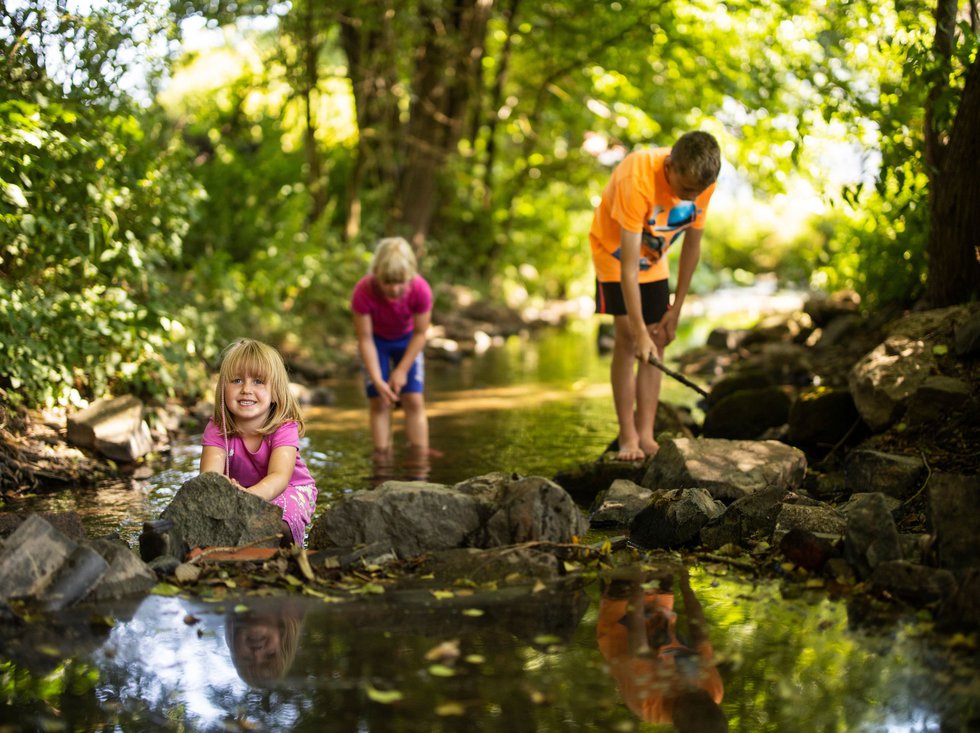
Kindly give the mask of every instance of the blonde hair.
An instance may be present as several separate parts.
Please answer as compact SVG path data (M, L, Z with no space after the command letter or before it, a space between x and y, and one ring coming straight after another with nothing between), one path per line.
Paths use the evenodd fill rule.
M302 615L298 612L286 610L280 613L259 613L252 611L241 613L229 613L225 627L226 640L237 672L243 681L255 687L263 687L268 686L280 679L292 665L297 649L302 623ZM278 628L280 643L273 658L267 661L242 658L237 642L238 632L245 632L255 624L274 625Z
M701 131L691 131L681 136L674 144L671 149L670 159L679 174L693 178L699 185L705 188L715 182L719 174L721 165L721 152L717 140L709 133Z
M410 281L417 273L417 261L415 253L407 241L401 237L390 237L379 240L370 267L370 273L384 283L402 283Z
M225 387L236 377L251 376L264 380L269 386L271 402L268 418L258 432L263 435L272 434L286 421L295 421L302 436L304 428L302 414L297 401L289 389L289 382L285 364L279 352L267 344L248 338L242 338L231 343L222 351L215 394L213 421L224 436L237 434L239 430L234 416L225 404L224 395Z

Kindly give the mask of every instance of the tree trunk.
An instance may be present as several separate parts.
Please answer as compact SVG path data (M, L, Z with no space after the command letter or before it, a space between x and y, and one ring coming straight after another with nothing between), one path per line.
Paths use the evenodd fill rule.
M980 55L970 68L949 139L941 157L941 164L932 178L930 202L931 208L931 221L928 245L929 268L926 300L934 307L965 302L980 295L980 162L980 77Z
M327 191L323 179L321 162L316 140L316 123L314 109L319 77L318 70L319 45L313 13L312 2L308 2L304 10L303 29L304 78L303 93L305 108L305 132L304 137L307 168L307 183L311 197L311 207L308 217L308 223L313 224L319 219L326 207Z
M403 169L391 214L392 227L404 232L419 253L423 249L435 207L437 177L459 141L467 111L473 98L477 67L482 63L483 47L492 0L451 0L441 12L424 4L419 8L420 22L426 34L417 51L410 118L404 136L405 152Z

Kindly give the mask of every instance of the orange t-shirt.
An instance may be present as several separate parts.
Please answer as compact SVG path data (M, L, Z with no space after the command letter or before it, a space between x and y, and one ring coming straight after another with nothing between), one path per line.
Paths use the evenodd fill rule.
M639 282L644 283L665 280L670 276L665 253L671 245L688 228L703 229L708 203L715 188L713 183L692 202L677 198L667 181L663 162L670 152L670 147L631 152L614 170L595 212L589 235L596 275L600 282L617 282L621 280L620 241L622 230L642 233Z

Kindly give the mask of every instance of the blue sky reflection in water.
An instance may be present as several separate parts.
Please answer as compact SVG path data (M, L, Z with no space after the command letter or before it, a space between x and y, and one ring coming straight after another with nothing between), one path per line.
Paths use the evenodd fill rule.
M150 596L134 610L119 609L115 626L94 644L69 645L68 657L49 674L33 676L18 664L0 661L0 696L4 722L16 729L446 731L670 730L642 723L626 705L597 645L598 581L593 578L581 592L467 595L468 589L450 588L452 598L425 591L365 595L353 602L331 603L305 598L225 598L217 602ZM975 730L980 689L975 671L950 667L942 646L916 623L865 633L843 602L829 601L820 589L805 598L783 599L777 586L739 582L718 565L692 571L692 586L704 609L724 685L723 711L733 732L794 731L925 733ZM495 470L547 475L595 457L614 435L614 415L607 384L608 358L596 354L594 326L531 340L514 339L480 359L457 365L429 362L429 395L433 446L445 452L429 465L429 480L448 483ZM323 500L373 483L366 412L356 377L336 381L337 405L311 410L304 454L319 481ZM93 534L117 530L132 543L144 518L156 517L182 482L196 473L199 449L194 439L175 448L171 463L145 482L44 499L35 509L80 510ZM283 639L284 673L266 678L231 655L231 627L257 655L271 641L247 622L272 614L266 627ZM459 649L452 663L426 658L431 650L447 642ZM693 405L693 392L665 382L667 400Z

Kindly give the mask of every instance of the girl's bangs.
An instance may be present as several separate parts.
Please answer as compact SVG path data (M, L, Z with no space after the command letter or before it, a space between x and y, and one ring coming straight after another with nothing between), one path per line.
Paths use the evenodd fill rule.
M248 376L268 381L273 371L269 358L258 349L243 346L227 356L221 370L226 378L243 377Z

